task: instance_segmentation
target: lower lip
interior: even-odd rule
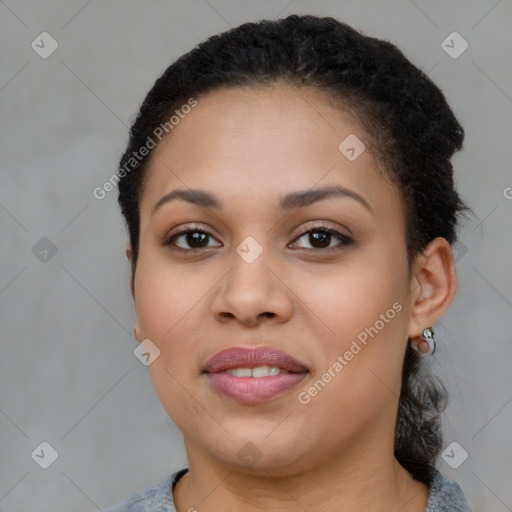
[[[283,373],[275,376],[257,377],[239,377],[226,373],[218,373],[206,374],[215,389],[222,394],[238,402],[248,404],[254,404],[269,401],[298,385],[308,373]]]

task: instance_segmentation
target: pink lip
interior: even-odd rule
[[[300,373],[308,371],[308,368],[289,355],[281,351],[268,346],[261,346],[248,348],[240,346],[228,348],[216,353],[206,364],[204,370],[208,373],[215,373],[235,368],[252,368],[260,366],[269,366],[278,367],[293,372]]]
[[[271,347],[263,346],[248,348],[239,346],[226,349],[219,352],[210,359],[205,366],[204,373],[216,391],[241,403],[252,404],[268,401],[280,395],[299,384],[309,372],[308,368],[289,355]],[[237,368],[253,368],[260,366],[278,367],[291,372],[274,376],[260,377],[238,377],[228,374],[226,370]]]

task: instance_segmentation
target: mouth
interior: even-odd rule
[[[238,346],[223,350],[214,355],[205,365],[203,372],[215,391],[240,403],[251,404],[266,402],[277,398],[298,385],[310,371],[307,367],[288,354],[268,346],[253,347],[249,348]]]

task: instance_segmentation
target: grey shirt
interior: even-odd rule
[[[188,470],[188,467],[172,474],[166,478],[160,483],[137,494],[120,504],[103,511],[106,512],[176,512],[173,499],[172,492],[176,483]],[[435,475],[429,490],[429,494],[427,506],[424,512],[472,512],[465,498],[461,488],[458,484],[445,478],[437,469]]]

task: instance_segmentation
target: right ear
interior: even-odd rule
[[[126,255],[130,263],[131,270],[130,285],[130,290],[133,298],[135,299],[134,294],[134,280],[133,259],[133,254],[132,247],[130,243],[128,243],[126,247]]]

